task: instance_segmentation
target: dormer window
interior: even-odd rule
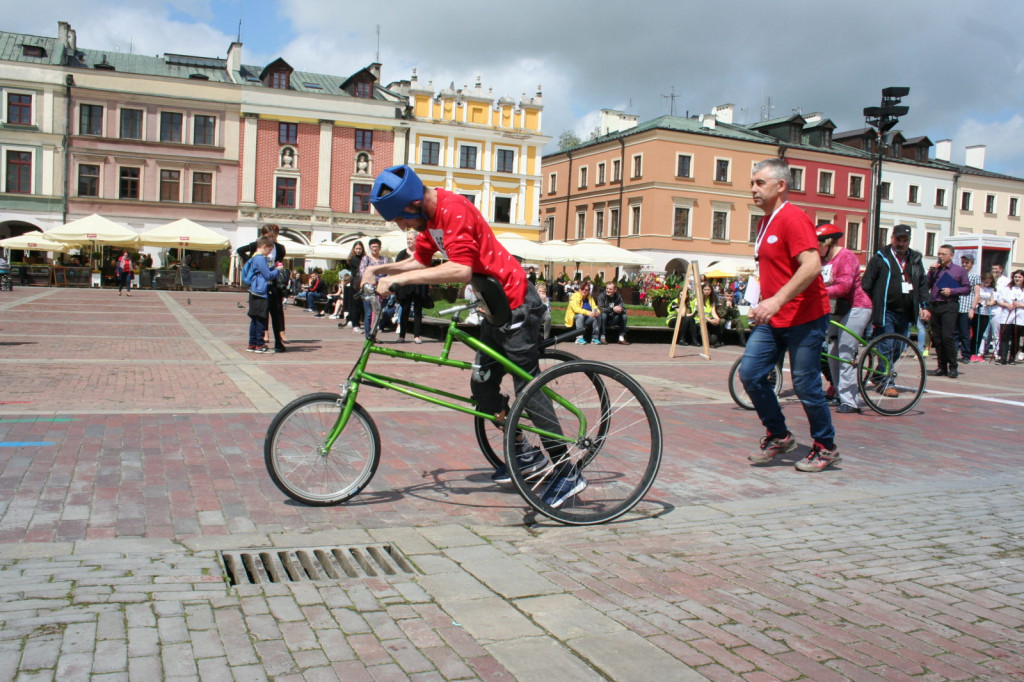
[[[23,57],[44,58],[47,56],[44,48],[36,45],[22,45],[23,51]]]
[[[267,66],[260,75],[260,79],[266,87],[277,89],[290,89],[290,77],[294,70],[287,62],[279,58]]]
[[[355,83],[353,93],[356,98],[372,98],[372,83],[363,81]]]
[[[289,75],[287,72],[279,71],[275,71],[270,74],[269,87],[277,89],[289,89]]]

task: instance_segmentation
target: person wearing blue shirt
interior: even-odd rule
[[[268,298],[268,281],[277,278],[284,266],[279,264],[272,270],[268,258],[274,249],[274,242],[269,236],[263,236],[258,239],[256,245],[256,253],[252,256],[255,270],[250,283],[248,316],[250,317],[249,344],[247,349],[249,352],[264,353],[268,351],[264,338],[267,328],[269,311]]]

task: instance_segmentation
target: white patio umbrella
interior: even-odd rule
[[[293,241],[279,236],[277,243],[282,244],[286,250],[288,258],[299,257],[301,258],[308,257],[312,254],[313,250],[312,246]]]
[[[535,242],[515,233],[502,233],[497,235],[498,241],[513,255],[523,259],[523,261],[561,263],[570,262],[568,255],[568,249],[555,246],[547,246],[541,243]]]
[[[46,238],[51,240],[74,244],[90,243],[99,244],[109,244],[127,246],[136,246],[139,242],[139,234],[133,230],[96,214],[79,219],[54,228],[43,233]]]
[[[151,246],[207,251],[215,251],[230,247],[230,239],[206,227],[187,219],[181,219],[170,223],[147,230],[139,235],[141,244]]]
[[[406,233],[402,230],[396,229],[379,236],[381,243],[381,254],[394,258],[398,253],[407,248],[407,240]],[[367,246],[367,253],[369,253],[368,242],[372,237],[367,237],[364,242]]]
[[[0,247],[19,250],[30,251],[59,252],[63,253],[74,246],[70,243],[54,241],[45,238],[43,232],[31,232],[1,240],[0,241]]]
[[[342,244],[329,241],[324,241],[313,246],[310,257],[332,260],[347,260],[351,250],[352,246],[351,242]]]
[[[570,248],[570,260],[579,263],[583,263],[620,266],[625,265],[643,266],[652,264],[651,258],[617,247],[601,239],[589,238],[573,243]]]

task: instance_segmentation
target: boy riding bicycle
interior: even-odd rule
[[[385,297],[393,287],[416,284],[469,283],[474,274],[490,275],[499,281],[511,307],[511,320],[500,328],[482,321],[480,339],[533,376],[539,374],[539,332],[545,308],[518,261],[499,243],[489,225],[473,203],[460,195],[440,188],[427,188],[408,165],[399,165],[387,169],[378,176],[371,192],[370,202],[385,220],[394,221],[402,231],[412,229],[417,233],[412,257],[398,262],[367,267],[363,281],[372,281],[373,275],[390,275],[377,282],[378,293]],[[556,509],[586,488],[587,482],[574,465],[559,465],[557,452],[544,443],[555,464],[555,476],[543,497],[545,503]],[[471,382],[471,392],[481,411],[501,415],[508,409],[499,387],[505,370],[493,365],[488,369],[474,372]],[[517,437],[516,465],[523,474],[543,470],[548,464],[540,449]],[[546,400],[536,400],[530,407],[530,415],[535,424],[554,433],[561,433],[551,406]],[[491,478],[496,482],[511,481],[509,473],[499,468]],[[440,252],[448,260],[438,265],[430,265],[434,254]],[[514,388],[518,394],[528,382],[514,376]],[[478,352],[476,365],[484,365],[488,359]]]

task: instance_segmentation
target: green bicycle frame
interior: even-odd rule
[[[884,370],[880,368],[870,370],[874,373],[879,374],[888,374],[890,370],[891,360],[882,353],[875,351],[872,355],[884,363]],[[861,346],[866,345],[867,341],[855,332],[835,320],[830,320],[830,324],[851,335]],[[848,360],[830,354],[826,351],[822,351],[822,357],[836,360],[844,364],[856,364],[852,361]]]
[[[448,325],[441,355],[424,354],[384,347],[376,345],[376,325],[371,337],[366,339],[362,351],[341,391],[342,410],[337,421],[326,438],[325,452],[329,451],[346,426],[355,404],[360,385],[365,384],[396,391],[408,396],[473,416],[494,421],[495,415],[479,411],[473,398],[434,388],[408,380],[367,371],[370,356],[374,354],[464,370],[474,370],[474,363],[449,358],[455,341],[489,357],[508,372],[527,381],[534,377],[490,346],[457,327],[459,320],[457,313]],[[578,438],[586,433],[586,420],[581,410],[567,400],[550,389],[544,388],[545,394],[568,410],[579,419],[580,427]],[[519,425],[521,430],[533,432],[543,437],[571,442],[574,438],[552,433],[531,426]]]

